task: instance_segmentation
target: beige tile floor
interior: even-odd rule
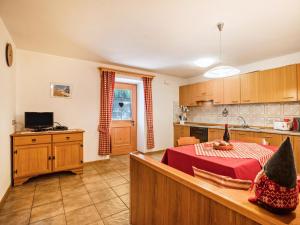
[[[61,173],[50,175],[46,175],[31,179],[30,181],[23,185],[12,189],[7,198],[2,208],[0,208],[0,225],[66,225],[129,225],[129,156],[121,156],[113,157],[109,160],[96,162],[84,165],[83,175],[75,175],[71,173]],[[163,152],[153,154],[149,154],[156,160],[160,160]]]

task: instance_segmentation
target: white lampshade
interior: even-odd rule
[[[209,78],[219,78],[228,77],[232,76],[237,75],[240,73],[240,70],[234,67],[230,66],[217,66],[207,71],[204,75],[204,77]]]

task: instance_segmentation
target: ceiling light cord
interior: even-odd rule
[[[217,25],[219,32],[219,64],[221,64],[222,60],[222,53],[223,55],[222,50],[222,32],[224,25],[224,23],[218,23]]]

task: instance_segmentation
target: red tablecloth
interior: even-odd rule
[[[193,171],[192,166],[214,173],[239,179],[254,180],[257,174],[261,169],[259,162],[255,159],[247,159],[227,158],[215,157],[197,156],[195,153],[195,149],[194,145],[190,145],[186,146],[172,148],[168,148],[163,156],[162,163],[166,164],[170,166],[193,176],[194,175]],[[275,152],[277,149],[277,147],[269,146],[264,146]]]

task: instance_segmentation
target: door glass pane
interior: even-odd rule
[[[132,95],[131,90],[121,89],[115,89],[114,92],[114,99],[113,106],[112,119],[115,120],[132,120],[131,101],[132,98],[131,93]]]

